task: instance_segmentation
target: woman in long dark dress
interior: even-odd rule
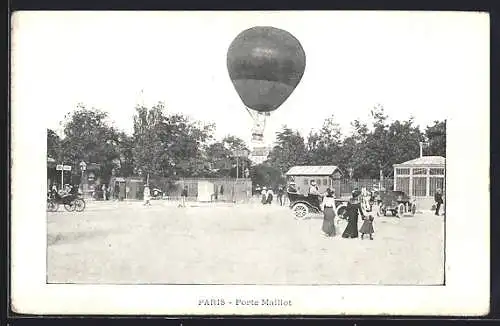
[[[360,191],[355,189],[352,193],[352,196],[349,201],[346,208],[346,214],[348,218],[348,223],[342,235],[343,238],[358,238],[358,212],[364,218],[364,214],[361,208],[361,203],[359,199]]]
[[[336,217],[335,208],[335,197],[333,191],[328,187],[327,193],[323,200],[322,205],[324,217],[322,227],[323,234],[326,236],[331,237],[336,235],[335,222],[335,215]]]

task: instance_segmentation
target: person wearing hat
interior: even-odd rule
[[[318,187],[315,180],[311,180],[309,189],[308,194],[308,196],[312,196],[316,198],[316,206],[320,208],[321,210],[321,195],[318,189]]]
[[[443,198],[442,192],[440,188],[437,188],[434,197],[434,199],[436,203],[435,215],[438,216],[439,216],[439,211],[442,204],[444,203]]]
[[[324,216],[323,220],[322,229],[323,235],[328,237],[332,237],[336,235],[335,222],[336,211],[335,208],[335,197],[334,192],[331,188],[327,188],[325,197],[323,198],[322,207],[323,212]]]
[[[361,193],[359,190],[356,189],[352,191],[352,196],[348,202],[346,209],[346,215],[348,219],[348,223],[342,235],[343,238],[358,238],[358,216],[361,215],[364,219],[364,214],[361,207],[361,203],[359,197]]]
[[[261,194],[261,200],[262,204],[266,204],[267,200],[267,187],[264,186],[262,189]]]
[[[268,191],[267,189],[266,198],[266,204],[271,204],[274,197],[274,193],[271,187],[269,187]]]

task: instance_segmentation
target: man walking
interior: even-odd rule
[[[435,216],[439,216],[439,212],[440,208],[443,203],[442,193],[441,189],[437,188],[434,197],[436,204]]]

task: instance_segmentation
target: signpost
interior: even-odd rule
[[[56,170],[61,171],[61,189],[63,189],[64,183],[64,171],[71,171],[71,166],[67,165],[59,164],[57,165],[56,166]]]

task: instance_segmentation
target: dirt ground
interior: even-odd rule
[[[430,211],[399,219],[395,217],[378,217],[374,223],[374,241],[357,239],[326,238],[321,235],[322,216],[317,216],[299,222],[292,217],[290,208],[252,204],[188,207],[182,208],[157,200],[148,208],[139,203],[87,203],[87,209],[82,213],[68,213],[61,207],[57,213],[48,213],[48,283],[92,283],[135,284],[140,283],[173,284],[372,284],[423,285],[442,284],[444,276],[444,216],[434,216]],[[343,220],[337,224],[337,232],[341,234],[346,224]]]

